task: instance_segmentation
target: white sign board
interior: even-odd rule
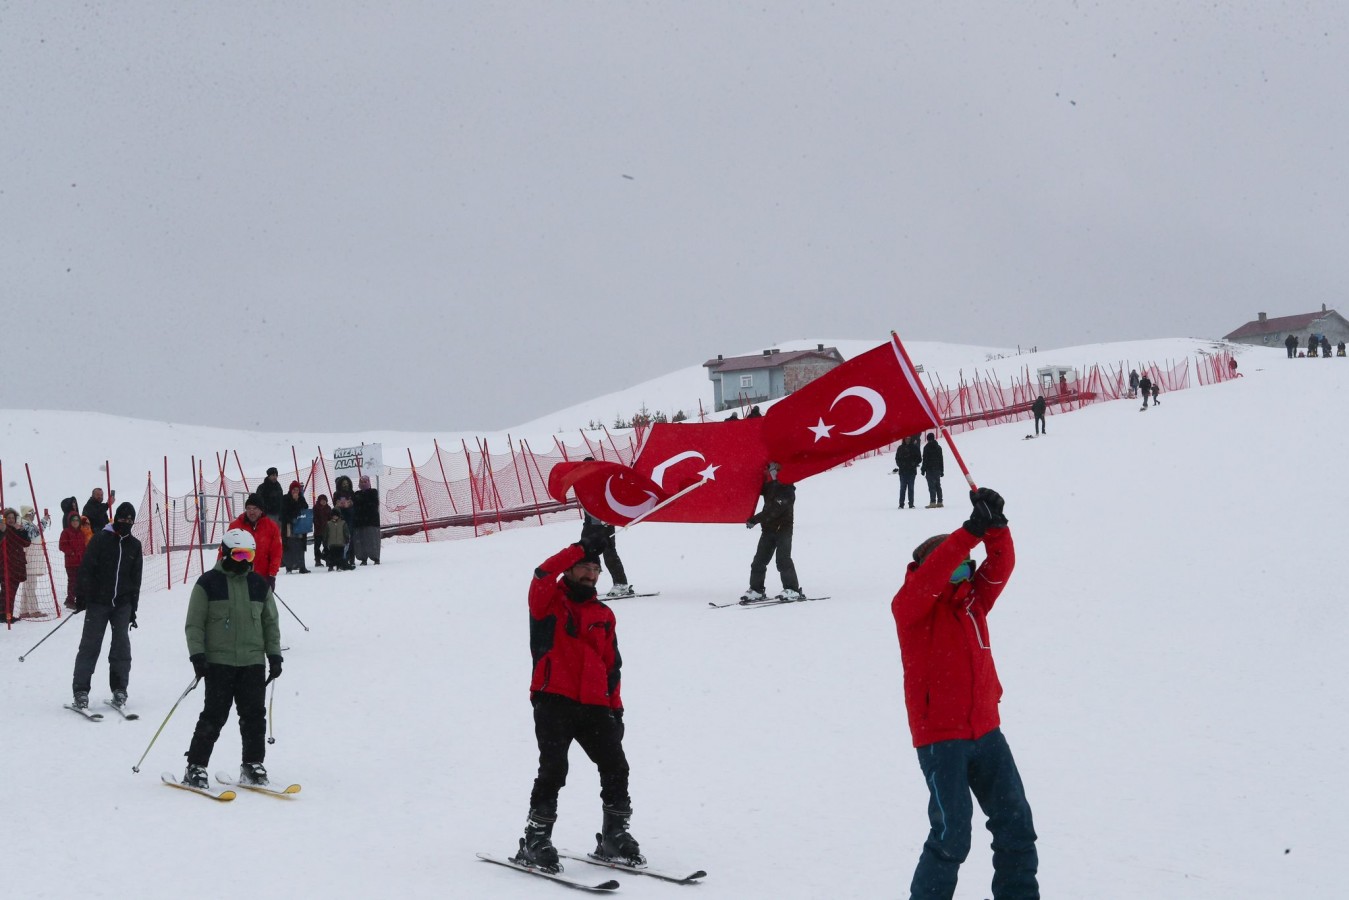
[[[347,474],[353,469],[359,474],[378,476],[384,474],[384,466],[382,458],[382,444],[374,443],[335,449],[333,453],[333,467],[335,471]]]

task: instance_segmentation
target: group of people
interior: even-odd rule
[[[314,567],[337,571],[352,570],[358,565],[380,564],[381,535],[380,497],[369,476],[359,476],[359,489],[354,489],[350,476],[340,475],[336,479],[331,503],[327,494],[317,495],[312,510],[304,495],[303,484],[294,479],[283,492],[277,468],[268,468],[266,477],[246,503],[246,510],[253,504],[276,526],[280,543],[274,566],[270,550],[260,552],[266,556],[265,564],[255,565],[255,572],[274,578],[282,565],[288,573],[307,574],[311,571],[306,564],[310,534],[313,538]],[[259,548],[273,545],[269,533],[259,543]]]
[[[1145,373],[1140,376],[1136,370],[1131,369],[1129,376],[1129,389],[1128,398],[1137,399],[1141,393],[1142,403],[1142,409],[1147,409],[1150,398],[1153,405],[1159,405],[1160,384],[1152,379]]]
[[[1326,335],[1310,335],[1307,340],[1305,354],[1298,351],[1299,343],[1298,337],[1293,334],[1288,334],[1284,342],[1288,358],[1298,358],[1302,357],[1313,358],[1318,357],[1318,346],[1321,358],[1330,358],[1332,354],[1331,343]],[[1346,344],[1342,339],[1336,346],[1334,355],[1341,357],[1346,357]]]
[[[913,550],[903,583],[891,602],[903,666],[904,693],[913,746],[929,793],[928,814],[930,828],[911,881],[911,898],[952,898],[960,867],[971,849],[974,801],[983,810],[993,837],[993,894],[996,900],[1038,900],[1038,858],[1032,812],[1012,752],[1000,728],[999,701],[1002,693],[989,643],[987,617],[1015,569],[1015,551],[1002,496],[985,488],[970,491],[971,513],[959,529],[925,539]],[[623,746],[625,732],[616,616],[595,591],[603,560],[612,549],[612,532],[587,521],[580,539],[537,565],[528,593],[532,665],[529,689],[540,761],[515,862],[555,873],[562,867],[552,839],[559,793],[566,781],[570,745],[577,742],[599,771],[601,822],[593,857],[635,867],[646,862],[630,829],[633,807],[629,790],[629,766]],[[751,570],[752,588],[760,598],[767,561],[776,552],[784,585],[797,584],[789,553],[795,487],[778,481],[779,465],[769,462],[764,472],[763,509],[746,522],[763,530]],[[936,468],[916,449],[916,439],[906,442],[905,468]],[[982,543],[986,559],[977,565],[971,554]],[[907,481],[911,501],[913,475]]]
[[[923,474],[926,480],[929,496],[929,502],[925,509],[944,508],[944,502],[941,480],[944,475],[944,454],[934,432],[928,433],[921,449],[919,445],[920,436],[915,434],[904,438],[896,449],[894,473],[899,474],[900,482],[899,509],[914,508],[915,481],[918,474]]]

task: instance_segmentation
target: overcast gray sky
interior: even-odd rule
[[[800,338],[902,338],[1041,348],[1152,337],[1220,336],[1250,319],[1336,306],[1346,279],[1349,239],[1349,6],[1341,2],[731,2],[26,2],[0,2],[0,344],[9,377],[0,380],[0,407],[92,409],[162,420],[270,430],[502,428],[707,358]]]

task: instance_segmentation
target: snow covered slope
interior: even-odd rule
[[[1047,898],[1321,898],[1349,893],[1341,858],[1349,793],[1337,763],[1349,748],[1349,667],[1342,646],[1349,617],[1336,585],[1346,487],[1341,477],[1349,360],[1284,360],[1281,352],[1249,350],[1237,382],[1169,394],[1155,411],[1121,400],[1049,419],[1047,438],[1027,442],[1023,425],[988,428],[957,438],[976,480],[1004,492],[1020,565],[989,621],[1005,694],[1002,717],[1034,809]],[[186,590],[147,594],[133,639],[132,703],[143,719],[92,724],[60,708],[67,701],[79,620],[18,663],[49,626],[24,624],[1,634],[0,757],[7,761],[5,895],[58,898],[303,897],[513,898],[559,896],[564,889],[475,860],[475,851],[510,853],[522,827],[536,759],[530,712],[525,590],[535,564],[579,534],[579,524],[523,529],[473,541],[387,545],[381,567],[280,578],[279,592],[311,630],[281,612],[287,665],[276,692],[272,774],[305,785],[293,802],[249,794],[219,805],[158,785],[159,771],[179,773],[202,693],[188,695],[136,776],[132,767],[191,676],[182,630]],[[704,885],[684,889],[619,874],[623,897],[796,898],[903,896],[926,829],[926,794],[907,732],[890,604],[914,544],[964,519],[959,480],[946,478],[947,509],[898,511],[890,460],[880,458],[832,471],[800,484],[795,557],[804,586],[832,600],[757,610],[707,608],[744,590],[755,537],[743,527],[642,524],[618,543],[633,582],[662,596],[614,603],[622,645],[635,833],[654,863],[706,868]],[[585,850],[600,822],[597,776],[577,748],[556,831],[559,844]],[[957,897],[988,897],[989,855],[980,827]],[[1102,360],[1180,356],[1158,343],[1088,348]],[[210,768],[237,768],[238,732],[227,727]],[[262,455],[251,434],[220,435],[220,442]],[[105,659],[95,675],[95,698],[107,696]],[[609,874],[575,862],[568,871],[602,880]],[[39,436],[24,445],[60,455]]]

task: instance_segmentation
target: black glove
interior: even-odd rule
[[[603,531],[595,530],[583,536],[578,543],[584,551],[587,559],[593,559],[598,560],[609,545],[609,538]]]
[[[972,510],[970,517],[962,526],[975,537],[983,537],[989,527],[1001,527],[1007,525],[1007,521],[1002,512],[1004,501],[998,493],[986,487],[970,491]]]
[[[137,614],[135,610],[133,610],[130,620],[130,628],[138,628],[137,619]]]
[[[208,670],[205,654],[200,653],[190,656],[190,660],[193,666],[195,675],[199,678],[203,678],[207,676]]]
[[[269,588],[274,591],[275,587],[276,580],[276,576],[272,575],[265,578],[268,584]]]
[[[899,469],[897,467],[892,469],[892,474],[897,474],[899,473]]]
[[[268,673],[267,682],[270,682],[280,677],[282,673],[282,666],[283,658],[279,655],[268,655]]]
[[[751,529],[755,527],[758,523],[758,515],[753,515],[747,519],[746,523],[746,527]]]

